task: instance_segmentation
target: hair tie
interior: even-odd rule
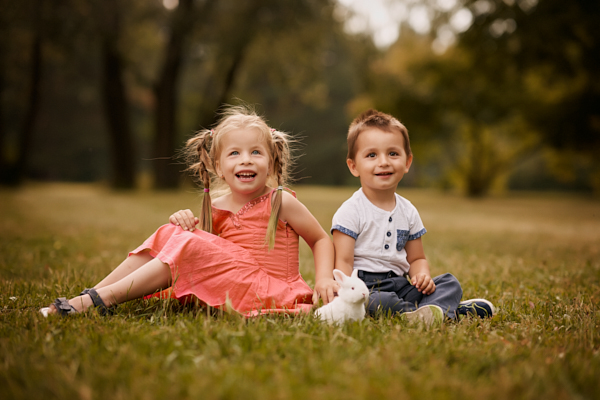
[[[207,193],[211,190],[209,188],[205,188],[202,190],[206,193]]]
[[[277,132],[276,131],[276,129],[272,128],[270,129],[271,133]]]
[[[212,128],[210,131],[210,137],[212,138],[214,134],[214,130]]]
[[[283,190],[283,186],[278,186],[276,190]]]

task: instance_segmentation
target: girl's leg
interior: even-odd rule
[[[136,299],[155,292],[156,290],[168,288],[171,284],[171,274],[169,266],[156,258],[151,258],[151,260],[128,275],[116,282],[100,288],[96,289],[98,294],[107,306],[118,304],[126,301]],[[68,302],[78,311],[84,311],[94,304],[89,294],[73,298]],[[52,305],[49,311],[50,314],[57,311]]]
[[[118,266],[101,281],[93,287],[96,289],[98,289],[109,285],[115,283],[124,278],[139,268],[152,260],[153,258],[148,251],[146,251],[141,253],[133,255],[127,258]]]
[[[152,258],[151,260],[119,281],[96,290],[99,295],[107,306],[115,305],[130,300],[136,299],[153,293],[160,289],[168,289],[171,285],[171,273],[169,265],[156,258]]]

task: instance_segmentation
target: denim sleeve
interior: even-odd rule
[[[360,217],[358,211],[352,202],[345,201],[335,214],[332,220],[332,227],[330,231],[332,234],[334,230],[337,230],[355,239],[355,241],[360,233]]]

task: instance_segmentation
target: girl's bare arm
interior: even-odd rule
[[[315,268],[315,291],[313,297],[313,304],[321,297],[326,304],[333,300],[334,296],[334,292],[338,290],[338,285],[333,278],[334,250],[331,240],[315,218],[304,205],[289,193],[284,192],[283,195],[280,219],[286,221],[291,225],[298,235],[304,239],[311,249],[313,253]]]

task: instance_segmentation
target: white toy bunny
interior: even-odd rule
[[[365,313],[365,305],[368,299],[369,291],[365,284],[358,276],[358,270],[354,270],[349,277],[339,270],[334,270],[333,272],[335,279],[339,284],[338,296],[331,302],[316,310],[316,315],[322,320],[330,324],[340,324],[348,320],[353,320],[360,321],[364,319]]]

